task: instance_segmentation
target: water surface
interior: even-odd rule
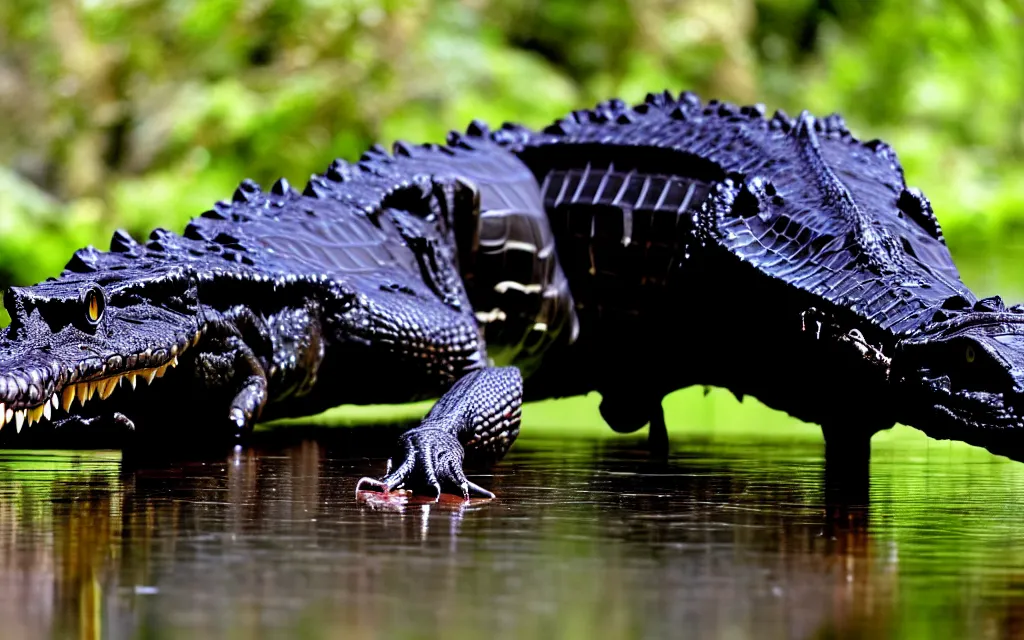
[[[1024,630],[1024,466],[967,446],[931,441],[907,429],[875,438],[869,504],[827,504],[822,483],[822,447],[816,438],[707,433],[675,445],[667,460],[651,460],[637,438],[527,438],[490,474],[474,476],[501,496],[496,501],[358,501],[353,494],[354,478],[380,470],[379,458],[353,457],[350,434],[263,435],[255,448],[220,459],[132,468],[115,452],[8,452],[0,454],[0,612],[6,637],[498,637],[790,637],[1009,637]]]

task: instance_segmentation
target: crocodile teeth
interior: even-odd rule
[[[80,406],[84,407],[84,405],[90,398],[92,394],[92,388],[91,383],[86,382],[76,384],[74,394],[78,399]]]
[[[120,378],[118,377],[113,377],[105,380],[101,380],[98,384],[100,399],[107,399],[118,385]]]
[[[6,409],[4,403],[0,403],[0,429],[4,426],[6,422]]]
[[[15,411],[7,408],[0,402],[0,428],[17,417],[23,424],[26,419],[30,425],[44,417],[49,419],[53,410],[60,409],[69,412],[76,398],[82,408],[95,394],[105,401],[126,379],[135,390],[140,378],[150,385],[155,378],[164,376],[169,368],[176,367],[179,363],[177,355],[173,355],[170,360],[159,366],[127,372],[93,381],[70,384],[51,396],[45,403],[37,407]],[[178,349],[179,354],[184,350]]]
[[[14,413],[13,409],[8,408],[7,410],[6,408],[5,419],[5,423],[10,423],[12,420]]]
[[[20,432],[23,426],[25,421],[26,415],[24,410],[19,410],[14,413],[16,428],[16,432],[20,434]]]
[[[61,396],[61,406],[64,411],[68,412],[75,398],[76,385],[68,385],[63,389]]]
[[[39,421],[43,417],[44,411],[44,407],[49,405],[46,402],[45,404],[30,408],[26,410],[27,421],[29,426]]]

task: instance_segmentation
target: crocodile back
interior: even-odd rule
[[[563,260],[575,288],[574,270],[581,264],[598,273],[601,244],[607,235],[617,236],[627,223],[638,229],[638,216],[600,202],[623,177],[635,171],[647,188],[640,205],[678,222],[664,239],[675,244],[677,265],[718,252],[776,282],[783,283],[840,312],[852,314],[868,325],[897,336],[914,332],[953,297],[970,304],[976,299],[960,280],[928,201],[921,193],[906,186],[895,152],[881,141],[862,142],[853,137],[838,116],[817,119],[804,112],[794,120],[780,112],[766,119],[761,106],[739,107],[713,101],[705,105],[689,92],[677,97],[667,94],[650,95],[644,103],[631,107],[616,99],[571,115],[537,133],[513,124],[489,134],[492,139],[516,152],[545,185],[548,204],[564,207],[565,213],[554,212],[553,221],[561,248],[562,228],[568,228],[566,250],[577,254]],[[693,185],[685,213],[673,205],[682,204]],[[631,247],[625,244],[617,259],[625,261]],[[591,297],[573,290],[583,304]],[[593,286],[605,286],[590,276]]]
[[[281,179],[267,192],[250,180],[243,181],[232,196],[188,223],[182,235],[161,228],[154,231],[146,243],[137,243],[124,231],[114,234],[109,253],[88,247],[77,252],[67,266],[62,279],[95,279],[131,281],[140,270],[196,273],[200,279],[241,283],[310,283],[350,292],[399,292],[427,299],[437,297],[459,314],[474,310],[491,358],[501,364],[515,363],[528,372],[554,342],[574,339],[576,321],[571,294],[554,249],[553,238],[533,174],[510,152],[483,139],[474,146],[412,145],[398,141],[390,151],[373,146],[355,163],[337,160],[323,173],[312,176],[302,194]]]
[[[172,270],[192,274],[201,281],[237,285],[216,288],[217,292],[242,291],[245,284],[270,285],[277,291],[299,284],[334,289],[341,299],[356,292],[401,291],[427,299],[438,298],[455,310],[468,307],[457,269],[456,248],[449,238],[448,226],[438,214],[439,200],[432,192],[433,183],[397,168],[335,162],[326,174],[313,177],[303,194],[293,189],[283,179],[267,192],[251,181],[243,181],[230,201],[223,201],[188,223],[182,235],[165,229],[154,229],[146,243],[136,243],[126,232],[116,232],[106,253],[90,246],[75,253],[61,278],[122,279],[129,283],[140,270]]]
[[[584,164],[582,168],[554,169],[546,173],[541,189],[553,228],[559,240],[559,251],[579,302],[580,313],[594,316],[606,322],[613,316],[636,316],[663,306],[665,288],[671,281],[690,227],[691,208],[707,199],[710,187],[706,181],[666,173],[619,169],[610,161]]]

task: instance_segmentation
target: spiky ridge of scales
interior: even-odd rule
[[[780,110],[768,117],[763,104],[744,106],[714,100],[704,103],[692,92],[675,93],[650,93],[642,103],[630,105],[616,98],[570,114],[537,132],[510,122],[493,131],[476,121],[462,134],[449,134],[448,143],[470,148],[487,140],[512,150],[540,176],[545,171],[545,157],[579,148],[580,157],[615,158],[615,167],[639,166],[656,151],[659,164],[713,183],[715,196],[693,218],[694,242],[723,249],[771,277],[781,279],[840,308],[850,310],[874,326],[899,335],[915,331],[949,298],[959,295],[973,303],[975,298],[960,280],[930,203],[919,190],[906,186],[902,168],[893,149],[880,140],[860,141],[837,113],[819,119],[805,111],[794,118]]]

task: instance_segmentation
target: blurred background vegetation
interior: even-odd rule
[[[143,238],[154,225],[180,230],[186,220],[229,195],[243,176],[268,184],[282,174],[299,185],[335,157],[355,158],[373,141],[441,141],[445,132],[478,117],[495,125],[510,119],[539,127],[571,110],[614,96],[637,102],[650,90],[691,88],[705,97],[763,104],[795,113],[804,107],[821,116],[839,110],[860,138],[882,137],[896,147],[911,182],[929,194],[958,256],[1021,236],[1024,207],[1024,39],[1021,35],[1022,4],[992,0],[874,0],[370,0],[51,0],[2,0],[0,14],[0,286],[33,282],[58,272],[75,248],[91,243],[103,248],[116,226]]]

